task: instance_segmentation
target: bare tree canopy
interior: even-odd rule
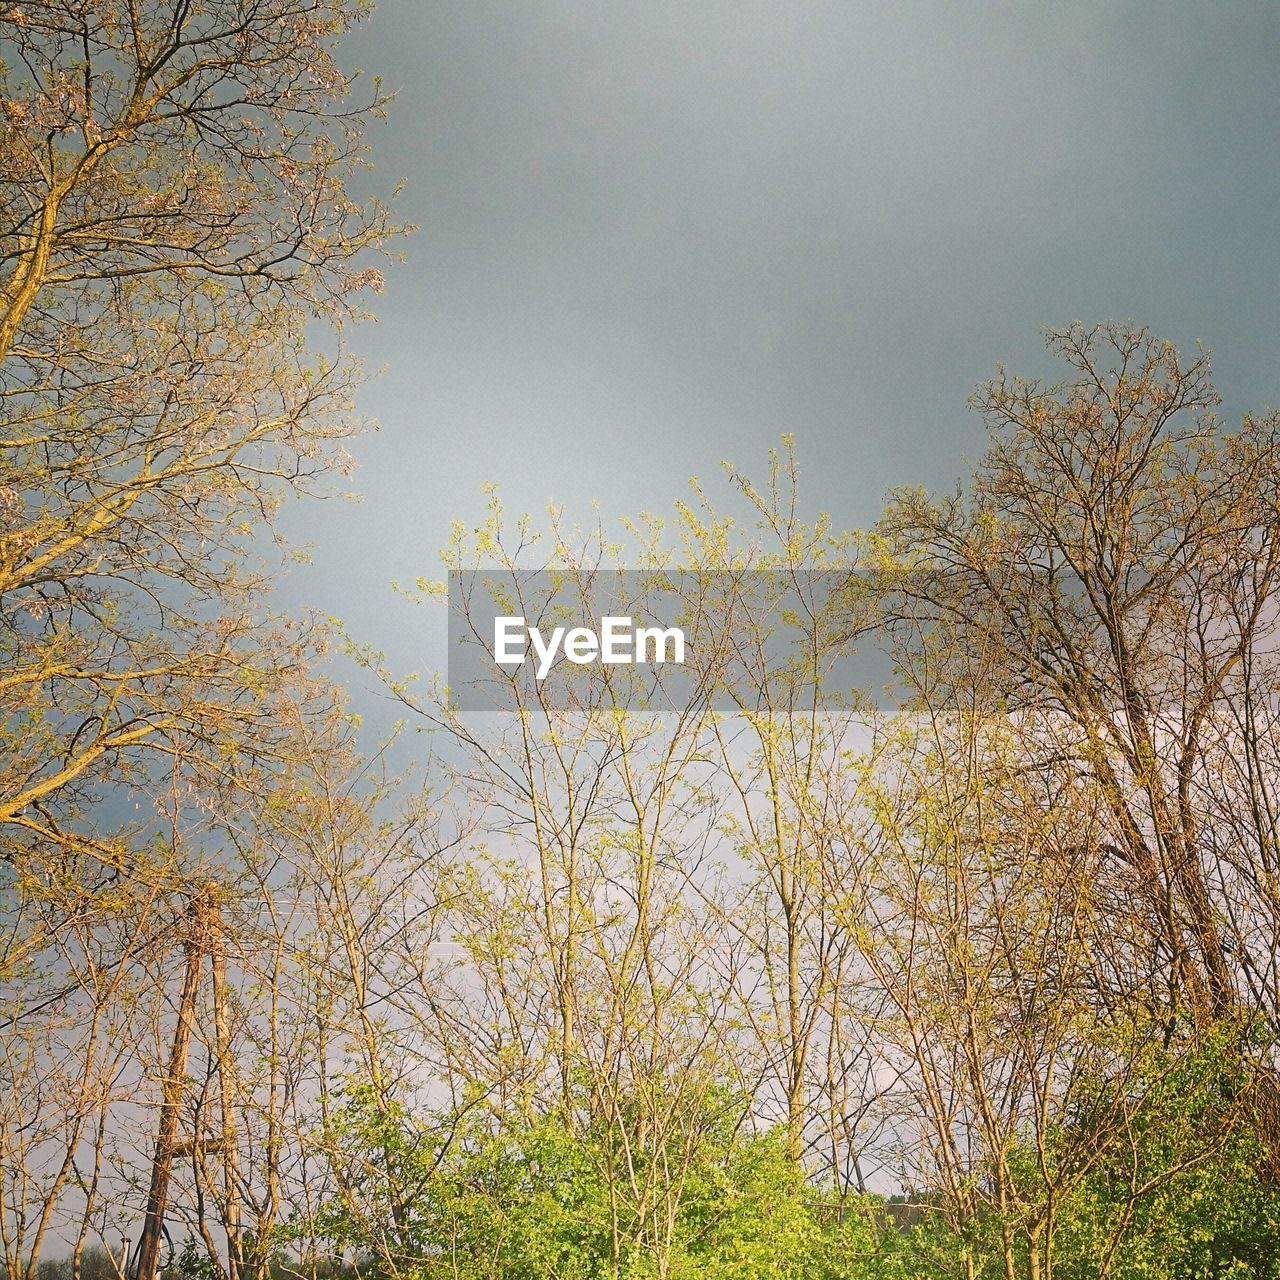
[[[1275,1276],[1280,1196],[1279,614],[1280,418],[1219,424],[1208,362],[1128,325],[1070,326],[1047,335],[1062,383],[998,375],[973,397],[990,428],[989,450],[953,495],[900,490],[868,532],[808,517],[789,436],[758,479],[728,466],[724,502],[697,482],[666,521],[509,517],[498,497],[443,550],[449,570],[478,572],[514,601],[532,571],[552,575],[584,614],[609,573],[685,574],[713,639],[648,671],[579,664],[527,683],[494,664],[488,711],[473,715],[454,689],[405,677],[354,636],[346,653],[407,723],[374,748],[325,667],[328,627],[271,612],[275,513],[290,495],[330,491],[349,470],[356,369],[343,343],[402,228],[367,187],[364,133],[388,104],[379,84],[345,69],[339,41],[367,9],[355,0],[89,0],[10,4],[0,16],[0,1258],[6,1280],[753,1280],[758,1278]],[[838,684],[851,646],[892,655],[898,698]],[[461,632],[484,630],[454,597]]]

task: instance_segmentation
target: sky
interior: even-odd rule
[[[724,459],[758,475],[782,433],[795,435],[805,504],[851,529],[872,524],[891,486],[953,487],[983,450],[983,426],[965,400],[1001,360],[1017,373],[1054,374],[1040,333],[1070,320],[1130,319],[1185,348],[1210,346],[1227,417],[1280,403],[1280,96],[1274,87],[1280,4],[1101,0],[800,2],[385,0],[344,45],[345,64],[379,75],[398,94],[387,122],[371,135],[376,190],[403,180],[399,216],[418,226],[354,346],[375,376],[359,401],[382,430],[353,444],[361,503],[305,503],[286,512],[286,533],[311,547],[310,563],[292,570],[276,603],[333,614],[402,669],[443,666],[443,627],[395,598],[389,583],[437,576],[451,520],[476,521],[485,482],[497,483],[509,510],[540,511],[553,499],[585,519],[596,499],[607,518],[672,507],[693,475],[714,482]]]

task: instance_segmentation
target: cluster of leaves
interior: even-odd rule
[[[876,1276],[883,1224],[876,1200],[842,1203],[810,1184],[787,1154],[785,1131],[750,1133],[743,1128],[743,1110],[720,1091],[708,1097],[694,1157],[684,1160],[679,1192],[661,1204],[663,1240],[655,1239],[654,1203],[637,1190],[652,1185],[652,1167],[676,1160],[677,1152],[659,1149],[621,1154],[628,1136],[598,1122],[576,1131],[555,1113],[481,1119],[439,1118],[419,1122],[401,1108],[380,1104],[368,1089],[353,1090],[336,1124],[356,1175],[314,1224],[336,1251],[387,1257],[404,1275],[492,1280],[509,1277],[591,1280],[596,1277],[744,1280],[767,1277]]]
[[[788,1154],[785,1130],[750,1131],[743,1106],[722,1089],[708,1093],[696,1153],[668,1207],[670,1232],[665,1242],[653,1239],[652,1217],[633,1192],[646,1179],[618,1157],[627,1137],[601,1123],[572,1128],[557,1113],[418,1117],[364,1086],[351,1090],[331,1132],[355,1173],[305,1234],[324,1238],[337,1257],[363,1257],[365,1274],[453,1280],[674,1280],[857,1279],[932,1280],[946,1276],[1007,1277],[1006,1241],[1019,1224],[994,1210],[959,1230],[942,1210],[943,1197],[929,1190],[887,1199],[873,1194],[838,1196],[810,1182]],[[1262,1173],[1257,1135],[1244,1117],[1240,1057],[1223,1042],[1151,1055],[1142,1079],[1095,1083],[1090,1108],[1112,1108],[1115,1089],[1147,1093],[1125,1130],[1096,1138],[1102,1149],[1056,1209],[1054,1234],[1035,1269],[1024,1242],[1015,1253],[1016,1275],[1056,1275],[1061,1280],[1280,1276],[1280,1189]],[[1029,1204],[1047,1191],[1029,1146],[1006,1153]],[[1082,1128],[1097,1133],[1093,1117],[1080,1112],[1059,1134],[1055,1157],[1068,1158]],[[640,1154],[646,1165],[668,1161],[674,1153],[658,1149]]]

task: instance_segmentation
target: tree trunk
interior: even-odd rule
[[[207,903],[201,894],[194,898],[187,911],[188,933],[185,945],[186,967],[168,1068],[163,1083],[162,1103],[145,1217],[138,1247],[135,1280],[154,1280],[158,1271],[160,1243],[166,1206],[193,1022],[194,1008],[205,942]]]

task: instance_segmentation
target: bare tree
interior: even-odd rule
[[[384,103],[375,86],[358,102],[333,47],[360,7],[317,0],[284,0],[259,6],[35,0],[6,9],[0,149],[0,590],[5,758],[0,774],[0,818],[9,833],[9,851],[55,847],[117,867],[125,851],[75,816],[77,796],[123,781],[151,755],[213,763],[229,736],[268,750],[271,719],[252,692],[298,666],[306,629],[261,627],[250,606],[257,575],[246,570],[246,548],[288,487],[302,487],[345,461],[334,443],[353,429],[346,412],[349,364],[308,352],[302,333],[309,319],[354,317],[358,288],[378,280],[357,258],[392,230],[383,208],[354,202],[344,187],[362,161],[361,127]]]

